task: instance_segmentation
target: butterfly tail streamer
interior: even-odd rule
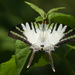
[[[54,73],[55,71],[55,70],[52,57],[51,52],[48,52],[50,62],[52,70],[53,70]]]
[[[29,68],[33,60],[34,56],[36,52],[34,49],[33,51],[30,58],[28,63],[27,68]]]

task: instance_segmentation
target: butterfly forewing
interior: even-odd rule
[[[54,45],[57,45],[58,46],[68,42],[74,42],[75,41],[75,30],[66,25],[61,24],[57,25],[57,27],[55,29],[53,28],[51,33],[53,33],[54,36],[53,37],[54,37],[53,41],[59,40],[57,42],[54,43]],[[53,29],[54,29],[54,32],[53,32]],[[54,26],[55,27],[55,26]]]
[[[28,23],[22,23],[18,25],[11,29],[10,32],[8,33],[8,36],[9,36],[15,39],[18,39],[28,44],[28,45],[31,45],[32,43],[31,40],[33,41],[32,39],[34,39],[34,36],[37,35],[34,29],[36,29],[34,28],[34,25],[31,25],[31,22],[30,25]],[[30,39],[28,39],[29,37]],[[34,34],[33,33],[34,32]],[[33,37],[33,38],[32,37]]]

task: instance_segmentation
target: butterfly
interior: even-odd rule
[[[15,39],[18,39],[26,43],[27,43],[31,50],[32,48],[33,51],[30,58],[29,62],[27,66],[27,68],[29,68],[36,52],[40,51],[42,48],[44,52],[48,53],[51,65],[53,71],[55,72],[55,70],[52,57],[51,55],[51,51],[56,51],[54,50],[63,44],[69,42],[74,42],[75,40],[75,30],[67,26],[68,25],[58,24],[57,23],[55,24],[53,23],[49,25],[46,24],[46,21],[42,21],[42,23],[41,24],[35,23],[30,22],[32,23],[25,22],[27,23],[21,23],[21,24],[16,26],[9,31],[8,36],[9,36]]]

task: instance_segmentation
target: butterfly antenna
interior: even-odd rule
[[[55,71],[55,70],[52,57],[51,52],[48,52],[51,65],[51,67],[53,71],[54,73]]]
[[[27,68],[29,68],[31,64],[33,59],[36,52],[34,49],[29,60],[29,62],[27,66]]]

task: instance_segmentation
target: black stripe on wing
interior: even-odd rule
[[[58,46],[68,42],[75,42],[75,30],[67,26],[67,27],[64,33],[65,35],[59,40],[61,41],[56,44]],[[63,24],[63,26],[64,26],[64,25]]]
[[[20,38],[20,35],[16,34],[18,35],[14,34],[15,33],[11,31],[8,33],[8,37],[9,36],[15,39],[18,39],[26,43],[30,46],[32,44],[23,37],[21,36]]]
[[[22,24],[17,25],[10,30],[18,34],[19,34],[27,39],[27,38],[23,33],[24,31],[21,25]]]
[[[55,24],[54,23],[52,25],[51,32],[52,34]]]
[[[32,30],[32,24],[30,22],[26,22],[28,23],[31,30]],[[26,23],[20,23],[23,24],[25,25],[26,28]]]
[[[40,30],[38,23],[33,22],[35,23],[30,22],[32,23],[28,22],[29,26],[32,31],[33,27],[36,34],[37,33],[36,29],[39,28]],[[25,26],[26,28],[26,23],[23,23]]]
[[[51,33],[52,33],[55,26],[56,25],[55,31],[56,30],[57,31],[59,27],[60,24],[58,23],[54,23],[52,24]],[[73,28],[71,28],[67,26],[67,27],[64,33],[65,33],[72,29]],[[62,24],[62,28],[66,25]]]
[[[20,23],[19,25],[18,25],[13,28],[12,29],[8,34],[8,36],[9,36],[15,39],[18,39],[28,44],[28,45],[32,45],[31,44],[28,40],[27,42],[27,38],[23,33],[24,31]]]
[[[75,37],[73,38],[67,39],[63,41],[58,42],[56,45],[57,46],[61,45],[65,43],[71,42],[75,42]]]

